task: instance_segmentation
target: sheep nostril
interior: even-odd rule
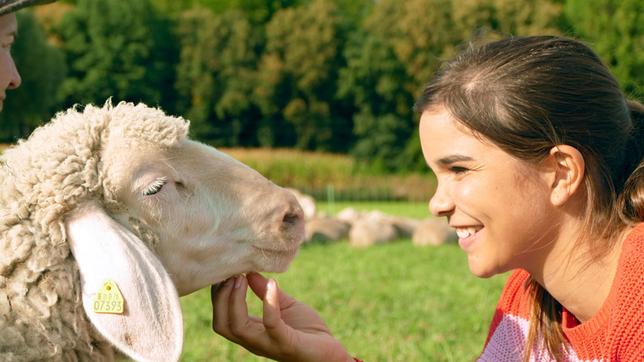
[[[300,243],[304,236],[304,226],[305,222],[304,213],[300,205],[295,197],[292,193],[287,191],[282,194],[284,198],[281,199],[282,204],[281,212],[277,215],[279,219],[275,220],[279,223],[278,230],[280,238],[291,243],[295,242]]]
[[[302,217],[299,213],[288,212],[284,215],[283,219],[283,223],[289,225],[296,225],[301,221]]]

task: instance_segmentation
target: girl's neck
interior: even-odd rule
[[[597,243],[591,243],[586,239],[577,240],[579,233],[578,227],[568,232],[563,230],[553,248],[539,269],[528,272],[565,308],[581,322],[591,319],[600,309],[609,295],[616,273],[623,242],[632,228],[628,226],[612,240],[608,240],[604,242],[612,244],[610,250],[597,259],[591,259],[590,245]]]

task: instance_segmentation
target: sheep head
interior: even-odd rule
[[[180,315],[170,285],[171,279],[179,295],[184,295],[237,274],[251,270],[277,272],[285,271],[303,239],[303,217],[301,208],[292,193],[277,186],[252,169],[212,147],[190,140],[186,137],[187,123],[181,119],[165,116],[160,110],[123,103],[113,107],[105,107],[110,123],[103,133],[98,174],[101,180],[104,209],[93,200],[83,203],[67,217],[67,227],[72,249],[81,270],[85,309],[93,324],[118,347],[136,358],[148,356],[168,356],[180,349],[182,336],[176,334]],[[88,294],[95,293],[107,279],[119,281],[124,294],[129,294],[139,306],[134,314],[115,325],[114,317],[95,313]],[[141,246],[145,239],[142,234],[152,235],[147,243],[158,259]],[[148,327],[150,319],[156,319],[160,327],[156,330]],[[87,242],[93,239],[94,243],[104,237],[101,248]],[[108,270],[119,259],[120,271]],[[160,343],[167,346],[168,350],[159,349]],[[102,236],[96,237],[98,229]]]
[[[103,152],[104,171],[107,187],[120,206],[115,212],[115,217],[125,224],[132,218],[143,221],[158,238],[153,248],[172,278],[181,296],[234,275],[251,270],[277,272],[285,271],[298,249],[303,237],[303,220],[302,211],[294,196],[288,191],[273,184],[254,170],[223,153],[213,148],[186,138],[169,147],[161,147],[157,144],[113,135]]]
[[[139,360],[176,360],[180,354],[183,338],[181,313],[178,297],[246,271],[284,272],[295,255],[304,235],[302,209],[290,192],[273,184],[255,171],[212,147],[187,139],[188,122],[141,104],[121,103],[115,106],[107,103],[103,108],[88,106],[82,111],[72,109],[60,114],[49,124],[35,131],[28,140],[5,152],[2,164],[0,197],[5,207],[0,210],[0,231],[7,237],[30,230],[47,237],[46,241],[16,243],[10,240],[2,246],[23,245],[17,254],[0,257],[0,281],[13,287],[5,297],[15,301],[29,297],[15,291],[27,290],[33,281],[54,279],[35,277],[39,273],[71,273],[80,278],[80,291],[48,300],[41,318],[60,315],[51,303],[77,303],[80,293],[85,315],[102,336],[132,358]],[[120,313],[104,313],[96,309],[96,296],[107,281],[113,282],[122,294],[126,305]],[[65,338],[61,336],[56,354],[85,347],[84,353],[96,353],[92,333],[86,333],[83,338],[61,348]],[[33,315],[12,315],[15,326],[28,324]],[[56,341],[55,333],[48,329],[41,340]],[[12,275],[29,275],[29,280],[8,280]],[[87,323],[81,314],[71,325]],[[59,306],[57,310],[77,310],[76,306]],[[49,293],[58,290],[53,284]]]

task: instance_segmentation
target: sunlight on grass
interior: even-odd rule
[[[415,247],[408,240],[364,249],[354,249],[344,242],[321,245],[305,245],[287,273],[275,276],[283,289],[316,309],[323,317],[335,335],[354,354],[367,361],[472,361],[482,349],[488,327],[504,278],[498,277],[487,280],[477,279],[469,273],[465,257],[458,247],[451,245],[439,247]],[[185,329],[185,343],[182,361],[264,361],[215,334],[211,330],[211,308],[208,290],[205,289],[182,299]],[[249,305],[254,314],[259,314],[261,304],[254,298],[249,296]]]

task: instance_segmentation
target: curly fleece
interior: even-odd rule
[[[115,138],[170,147],[187,137],[189,123],[183,119],[167,116],[161,111],[142,104],[123,103],[113,106],[109,101],[102,107],[88,105],[81,111],[76,107],[60,113],[49,123],[34,131],[30,137],[5,152],[0,162],[0,361],[42,360],[65,361],[89,360],[98,361],[114,359],[116,352],[93,328],[84,313],[81,300],[80,275],[65,235],[64,218],[67,212],[86,200],[97,200],[109,210],[119,209],[119,204],[101,160],[102,150]],[[155,237],[137,220],[131,219],[130,229],[150,245]],[[127,157],[133,150],[123,148],[123,158]]]

